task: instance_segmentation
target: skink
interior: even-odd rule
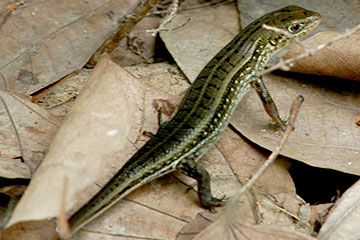
[[[210,187],[210,178],[208,172],[197,162],[216,142],[224,131],[238,103],[251,87],[255,88],[261,99],[266,111],[274,121],[284,128],[285,123],[280,117],[275,105],[259,75],[273,54],[289,44],[296,38],[304,36],[319,24],[321,17],[318,13],[296,6],[288,6],[269,13],[254,21],[244,29],[214,57],[203,69],[187,92],[177,112],[170,122],[160,128],[156,134],[128,160],[118,172],[88,203],[77,211],[69,218],[69,222],[71,235],[137,188],[152,180],[160,177],[177,169],[188,176],[197,180],[200,203],[204,208],[211,208],[223,205],[225,201],[212,197]],[[270,30],[262,26],[276,27],[279,31]]]

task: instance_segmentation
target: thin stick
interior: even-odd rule
[[[289,136],[293,130],[294,128],[294,124],[302,103],[304,100],[303,96],[299,95],[294,101],[291,108],[290,113],[290,117],[287,126],[279,143],[275,150],[268,158],[265,162],[258,170],[253,176],[250,180],[250,181],[245,184],[236,195],[237,200],[238,199],[247,191],[251,188],[252,188],[255,183],[270,165],[275,161],[286,142]]]
[[[317,52],[324,48],[329,46],[333,43],[341,39],[346,38],[358,31],[360,30],[360,24],[359,24],[354,27],[346,30],[345,31],[345,32],[336,36],[322,44],[321,44],[314,48],[310,49],[303,48],[304,52],[293,58],[285,59],[287,60],[280,59],[280,61],[263,71],[258,74],[260,76],[264,75],[264,74],[272,72],[273,70],[280,69],[285,71],[289,71],[291,66],[293,66],[294,63],[300,59],[310,56],[312,56]],[[276,31],[282,31],[281,29],[277,29]],[[274,28],[270,29],[271,30]]]
[[[66,210],[65,210],[67,194],[68,186],[68,178],[69,177],[65,176],[64,180],[61,203],[60,205],[60,209],[58,217],[58,225],[57,229],[61,237],[66,238],[68,238],[70,235],[70,229],[69,224],[66,218]]]
[[[214,1],[202,3],[197,5],[190,6],[185,8],[180,6],[178,9],[178,11],[188,11],[190,10],[202,8],[210,6],[215,6],[221,4],[225,4],[234,2],[234,0],[217,0],[219,1]],[[167,13],[168,12],[168,8],[167,10],[162,10],[152,11],[150,15],[154,15]]]
[[[6,9],[6,11],[0,14],[0,29],[2,25],[4,25],[7,19],[13,11],[15,11],[18,7],[23,5],[24,4],[24,0],[17,0],[16,2],[10,3],[9,4]]]
[[[116,32],[112,37],[112,38],[106,41],[94,54],[90,60],[89,59],[88,65],[93,66],[95,66],[97,62],[100,57],[104,53],[110,54],[118,45],[121,40],[130,33],[130,32],[137,23],[142,20],[155,4],[157,4],[159,0],[147,0],[145,1],[141,1],[141,2],[136,8],[131,15],[127,16],[124,21],[126,21],[121,25],[120,25]]]
[[[179,0],[173,0],[173,2],[170,8],[170,12],[164,20],[159,26],[158,28],[154,29],[146,30],[147,33],[151,33],[154,38],[158,32],[159,33],[161,31],[166,31],[170,30],[164,27],[173,20],[176,15],[176,14],[178,10],[179,4]]]

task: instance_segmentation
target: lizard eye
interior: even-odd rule
[[[291,25],[288,27],[288,31],[293,34],[295,34],[299,32],[303,28],[303,24],[300,24],[296,23],[296,24]]]

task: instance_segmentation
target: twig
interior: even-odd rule
[[[179,4],[179,0],[173,0],[173,2],[170,8],[170,12],[165,19],[159,26],[158,28],[154,29],[146,30],[147,33],[151,33],[154,38],[158,32],[159,33],[161,31],[166,31],[170,30],[164,27],[173,20],[178,10]]]
[[[289,211],[285,208],[283,206],[279,206],[279,205],[273,202],[268,200],[269,199],[266,199],[262,201],[262,203],[275,209],[286,214],[294,219],[299,222],[305,225],[307,224],[305,222],[300,219],[297,215]]]
[[[294,101],[290,111],[290,117],[285,131],[278,145],[275,150],[268,158],[265,162],[258,170],[253,176],[250,180],[250,181],[245,184],[236,195],[237,200],[238,199],[247,191],[251,188],[252,188],[255,183],[270,165],[275,161],[286,142],[290,134],[293,130],[294,128],[294,124],[302,103],[304,100],[303,96],[299,95]]]
[[[68,238],[70,235],[70,227],[68,222],[66,219],[66,202],[68,187],[68,181],[69,181],[67,176],[65,176],[64,180],[63,189],[61,197],[61,201],[59,214],[58,219],[58,224],[57,229],[61,237],[62,236],[64,238]]]
[[[119,43],[124,37],[128,35],[135,25],[145,17],[146,15],[159,0],[147,0],[145,1],[141,1],[141,2],[136,8],[132,14],[126,17],[123,24],[119,26],[119,27],[116,32],[111,39],[107,40],[94,54],[87,64],[90,66],[94,66],[97,62],[101,55],[106,52],[108,54],[109,54],[117,47]]]
[[[20,6],[24,4],[24,1],[22,0],[17,0],[16,2],[12,3],[11,3],[7,6],[6,11],[0,14],[0,29],[1,27],[4,23],[5,23],[7,19],[13,11],[14,11]]]
[[[192,6],[185,9],[184,10],[184,11],[189,10],[201,8],[209,6],[214,6],[220,4],[225,4],[234,2],[234,0],[219,0],[217,1],[211,1],[206,3],[206,2],[201,4]]]
[[[234,0],[220,0],[216,1],[206,2],[201,4],[195,5],[188,7],[181,7],[181,5],[178,9],[178,13],[180,11],[187,11],[195,9],[202,8],[210,6],[215,6],[219,4],[225,4],[234,2]],[[166,9],[168,10],[160,10],[152,11],[150,15],[155,15],[167,13],[170,10]]]
[[[304,51],[303,53],[293,58],[285,59],[287,60],[280,59],[278,63],[275,64],[263,71],[258,73],[259,74],[256,75],[261,76],[274,70],[279,69],[286,71],[289,71],[291,66],[293,66],[294,63],[300,59],[310,56],[312,56],[317,52],[324,48],[329,46],[333,43],[341,39],[346,38],[351,35],[360,30],[360,24],[352,28],[345,30],[345,32],[336,36],[322,44],[318,45],[316,48],[308,49],[307,49],[303,47]],[[276,31],[283,31],[280,29],[276,29]]]
[[[164,32],[168,31],[172,31],[180,28],[187,24],[191,19],[190,17],[187,17],[186,21],[183,23],[179,24],[179,25],[172,28],[165,28],[159,29],[159,31]],[[153,33],[152,36],[154,36],[153,34],[155,33]]]

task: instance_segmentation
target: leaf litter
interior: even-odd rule
[[[188,222],[200,211],[203,210],[193,203],[197,201],[196,194],[192,191],[186,194],[185,187],[186,189],[186,185],[179,184],[179,179],[184,184],[194,184],[190,180],[180,175],[175,174],[171,176],[165,177],[150,184],[140,189],[132,194],[127,198],[115,207],[120,209],[115,213],[111,213],[112,218],[110,219],[120,221],[111,223],[111,220],[107,220],[107,216],[103,216],[99,218],[100,223],[95,223],[89,225],[89,229],[93,226],[93,229],[95,230],[85,231],[79,234],[79,239],[96,239],[97,237],[101,238],[105,235],[112,236],[116,232],[116,234],[125,234],[125,236],[147,236],[151,237],[155,236],[165,238],[174,238],[176,235],[176,231],[178,231]],[[239,177],[232,177],[230,178],[224,177],[224,164],[214,164],[213,159],[215,155],[226,160],[228,159],[223,156],[224,152],[218,152],[217,148],[209,153],[210,157],[206,157],[201,161],[211,173],[215,175],[211,177],[214,178],[214,191],[217,195],[223,193],[229,193],[236,192],[236,190],[233,186],[239,185]],[[142,145],[146,141],[146,137],[140,135],[143,130],[151,129],[152,131],[156,131],[157,125],[156,117],[156,113],[151,105],[151,101],[149,101],[147,109],[151,110],[150,118],[152,123],[147,125],[141,125],[146,123],[148,117],[143,117],[145,122],[139,124],[144,127],[140,127],[133,133],[133,137],[136,136],[134,142],[137,148]],[[134,221],[138,221],[140,217],[134,213],[138,210],[141,211],[146,215],[154,212],[155,215],[151,215],[150,220],[147,221],[140,225],[145,227],[140,230],[139,227],[131,223]],[[262,225],[256,226],[251,225],[251,227],[246,227],[240,231],[251,233],[249,232],[254,231],[257,233],[253,238],[261,236],[260,232],[267,232],[264,230]],[[292,185],[291,189],[290,194],[286,191],[285,198],[279,201],[285,205],[284,209],[289,208],[289,211],[294,213],[294,216],[296,216],[297,208],[293,209],[285,204],[286,200],[289,196],[295,196],[295,189]],[[179,202],[184,202],[184,208],[190,206],[194,209],[185,215],[181,215],[181,207],[174,209],[174,205],[180,201],[177,199],[184,199]],[[182,95],[176,95],[176,100],[169,100],[172,96],[167,95],[164,93],[163,98],[172,103],[177,103],[181,99]],[[166,216],[170,216],[170,218],[163,217],[168,220],[157,224],[156,219],[159,219],[162,213],[167,213],[171,211],[171,214],[165,214]],[[164,190],[164,183],[166,187],[171,188],[180,188],[175,190],[170,190],[171,194],[164,194],[165,196],[162,195]],[[268,125],[269,119],[264,118],[264,122],[260,124],[266,127],[273,131],[273,127],[264,125],[264,123]],[[149,93],[147,98],[141,100],[146,103],[148,100],[145,99],[152,99],[156,98],[151,96],[154,94]],[[225,172],[228,175],[235,175],[231,168]],[[279,231],[277,225],[275,225],[275,230],[270,230],[270,235],[274,234],[274,231]],[[285,214],[285,210],[279,215],[284,214],[285,218],[292,219],[290,215]],[[117,171],[113,169],[119,168],[120,164],[119,166],[117,162],[112,169],[113,173]],[[105,182],[106,182],[107,177],[95,177],[95,179],[100,179]],[[170,227],[171,231],[167,227],[166,223],[173,224],[174,228]],[[207,236],[203,234],[208,234],[207,230],[203,231],[205,232],[200,232],[200,236]],[[233,182],[229,186],[225,187],[217,184],[229,184],[229,182]],[[180,88],[176,87],[172,87],[170,93]],[[255,193],[259,195],[263,191],[256,189]],[[133,221],[129,220],[129,216],[135,214]],[[170,199],[166,199],[165,202],[170,204],[168,205],[163,202],[164,197],[170,197]],[[290,203],[294,204],[298,201],[295,200],[290,200]],[[272,141],[278,137],[276,133],[272,138]],[[221,172],[212,171],[212,168],[218,169]],[[286,237],[286,233],[278,233],[282,236]],[[127,158],[131,157],[131,153],[127,153]],[[266,189],[265,193],[273,197],[271,193],[269,194]],[[116,213],[123,213],[120,218]],[[289,107],[278,107],[284,109],[289,109]],[[120,205],[124,205],[129,206],[129,208],[123,207]],[[159,88],[161,93],[162,91],[163,85]],[[147,224],[150,226],[148,228],[143,225]],[[286,168],[284,165],[281,169],[285,170]],[[136,150],[136,148],[132,148],[132,152]],[[172,186],[166,186],[168,182]],[[108,223],[108,225],[104,225],[104,221]],[[175,196],[175,199],[172,199],[171,196]],[[301,129],[298,125],[296,129]],[[278,169],[274,175],[278,174]],[[280,184],[279,187],[285,187]],[[275,197],[276,200],[280,195]],[[88,197],[83,196],[86,200]],[[90,238],[87,234],[91,234]],[[179,92],[184,92],[184,89]],[[69,191],[75,191],[70,189],[69,189]],[[294,228],[295,224],[291,226]],[[117,232],[119,229],[121,233]],[[275,234],[278,238],[280,236]],[[271,91],[272,94],[275,91]],[[159,95],[157,92],[155,95]],[[229,163],[225,163],[226,166]],[[88,190],[82,190],[87,192]],[[271,214],[267,215],[271,217]],[[148,224],[152,218],[152,221]],[[355,104],[355,109],[357,107]],[[70,208],[68,204],[67,207]],[[163,209],[161,208],[165,205]],[[55,216],[57,214],[52,214]],[[281,99],[281,95],[279,98]],[[280,101],[276,101],[277,103]],[[226,139],[226,137],[222,139]],[[210,160],[206,159],[210,158]],[[127,159],[123,159],[124,161]],[[95,190],[91,190],[93,192]],[[141,199],[145,199],[142,201]],[[272,211],[274,211],[272,207]],[[160,213],[160,215],[156,215]],[[300,233],[296,233],[300,235]],[[287,232],[288,230],[284,231]],[[220,180],[218,178],[219,176]]]

